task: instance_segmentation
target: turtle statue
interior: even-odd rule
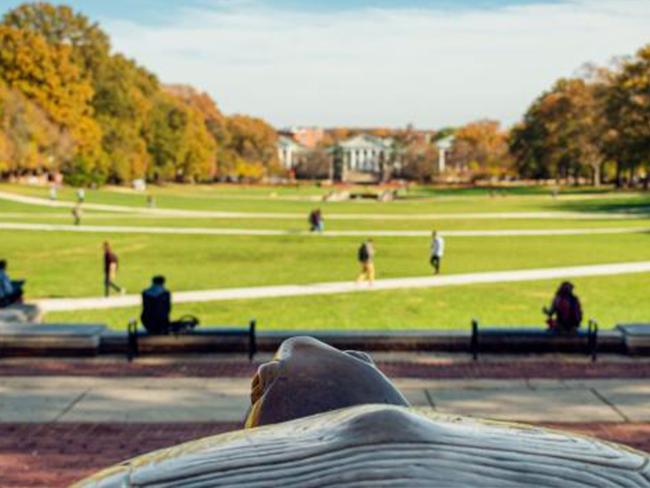
[[[430,413],[410,407],[405,398],[377,368],[367,354],[354,351],[340,351],[312,338],[299,337],[284,341],[273,360],[261,366],[253,380],[250,407],[242,430],[210,437],[144,455],[105,470],[75,485],[79,487],[285,487],[300,488],[323,487],[560,487],[565,488],[650,487],[650,457],[646,454],[621,446],[581,436],[534,427]]]

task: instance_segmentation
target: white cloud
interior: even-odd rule
[[[560,76],[570,76],[586,62],[605,63],[614,56],[631,54],[650,40],[650,0],[576,0],[563,4],[545,4],[459,12],[407,9],[371,9],[341,12],[337,14],[271,10],[250,2],[237,2],[226,8],[185,10],[173,25],[155,26],[109,21],[104,23],[114,39],[115,48],[138,60],[167,82],[189,83],[210,92],[226,112],[241,112],[262,116],[278,126],[294,124],[318,125],[401,126],[411,121],[419,127],[438,127],[486,117],[499,119],[508,124],[518,119],[531,101]]]

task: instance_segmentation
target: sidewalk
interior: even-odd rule
[[[602,264],[565,267],[529,269],[428,276],[384,279],[374,281],[372,286],[351,281],[329,282],[295,285],[285,285],[188,291],[181,291],[174,293],[174,303],[189,303],[231,300],[286,297],[368,292],[384,290],[403,289],[431,288],[477,284],[519,282],[594,276],[607,276],[650,272],[650,261]],[[107,309],[140,306],[141,300],[139,294],[110,297],[41,299],[35,301],[43,312]]]
[[[66,360],[6,359],[0,361],[0,487],[63,487],[100,469],[137,455],[202,437],[238,429],[249,405],[250,380],[259,362],[250,364],[238,355],[207,355],[194,357],[147,357],[130,364],[119,358],[70,359]],[[594,365],[583,358],[558,355],[532,356],[486,356],[481,361],[471,362],[467,356],[401,353],[377,353],[372,356],[417,409],[502,420],[522,422],[595,436],[650,452],[650,359],[607,356]],[[259,361],[270,359],[270,354],[261,354]]]
[[[241,422],[249,405],[250,378],[114,378],[22,377],[0,379],[0,423],[114,423]],[[395,384],[416,408],[498,420],[532,422],[650,422],[650,383],[646,380],[524,380],[431,380],[411,378],[396,378]]]

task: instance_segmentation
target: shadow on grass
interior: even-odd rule
[[[626,198],[609,198],[586,200],[562,201],[558,202],[558,209],[567,211],[578,212],[621,214],[628,214],[634,216],[650,217],[650,192],[649,194]]]

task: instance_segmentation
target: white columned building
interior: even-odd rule
[[[349,175],[351,178],[361,180],[380,180],[383,176],[386,164],[392,159],[393,149],[393,143],[392,139],[386,139],[364,134],[361,134],[342,141],[336,146],[336,151],[341,161],[340,162],[343,166],[340,170],[342,175]]]
[[[439,152],[438,157],[438,173],[441,174],[445,172],[446,166],[446,156],[448,152],[451,148],[453,144],[454,138],[453,136],[448,136],[436,142],[437,147]]]
[[[299,161],[300,157],[306,152],[306,148],[289,137],[284,136],[280,136],[277,143],[278,157],[283,167],[290,170],[295,168]]]

